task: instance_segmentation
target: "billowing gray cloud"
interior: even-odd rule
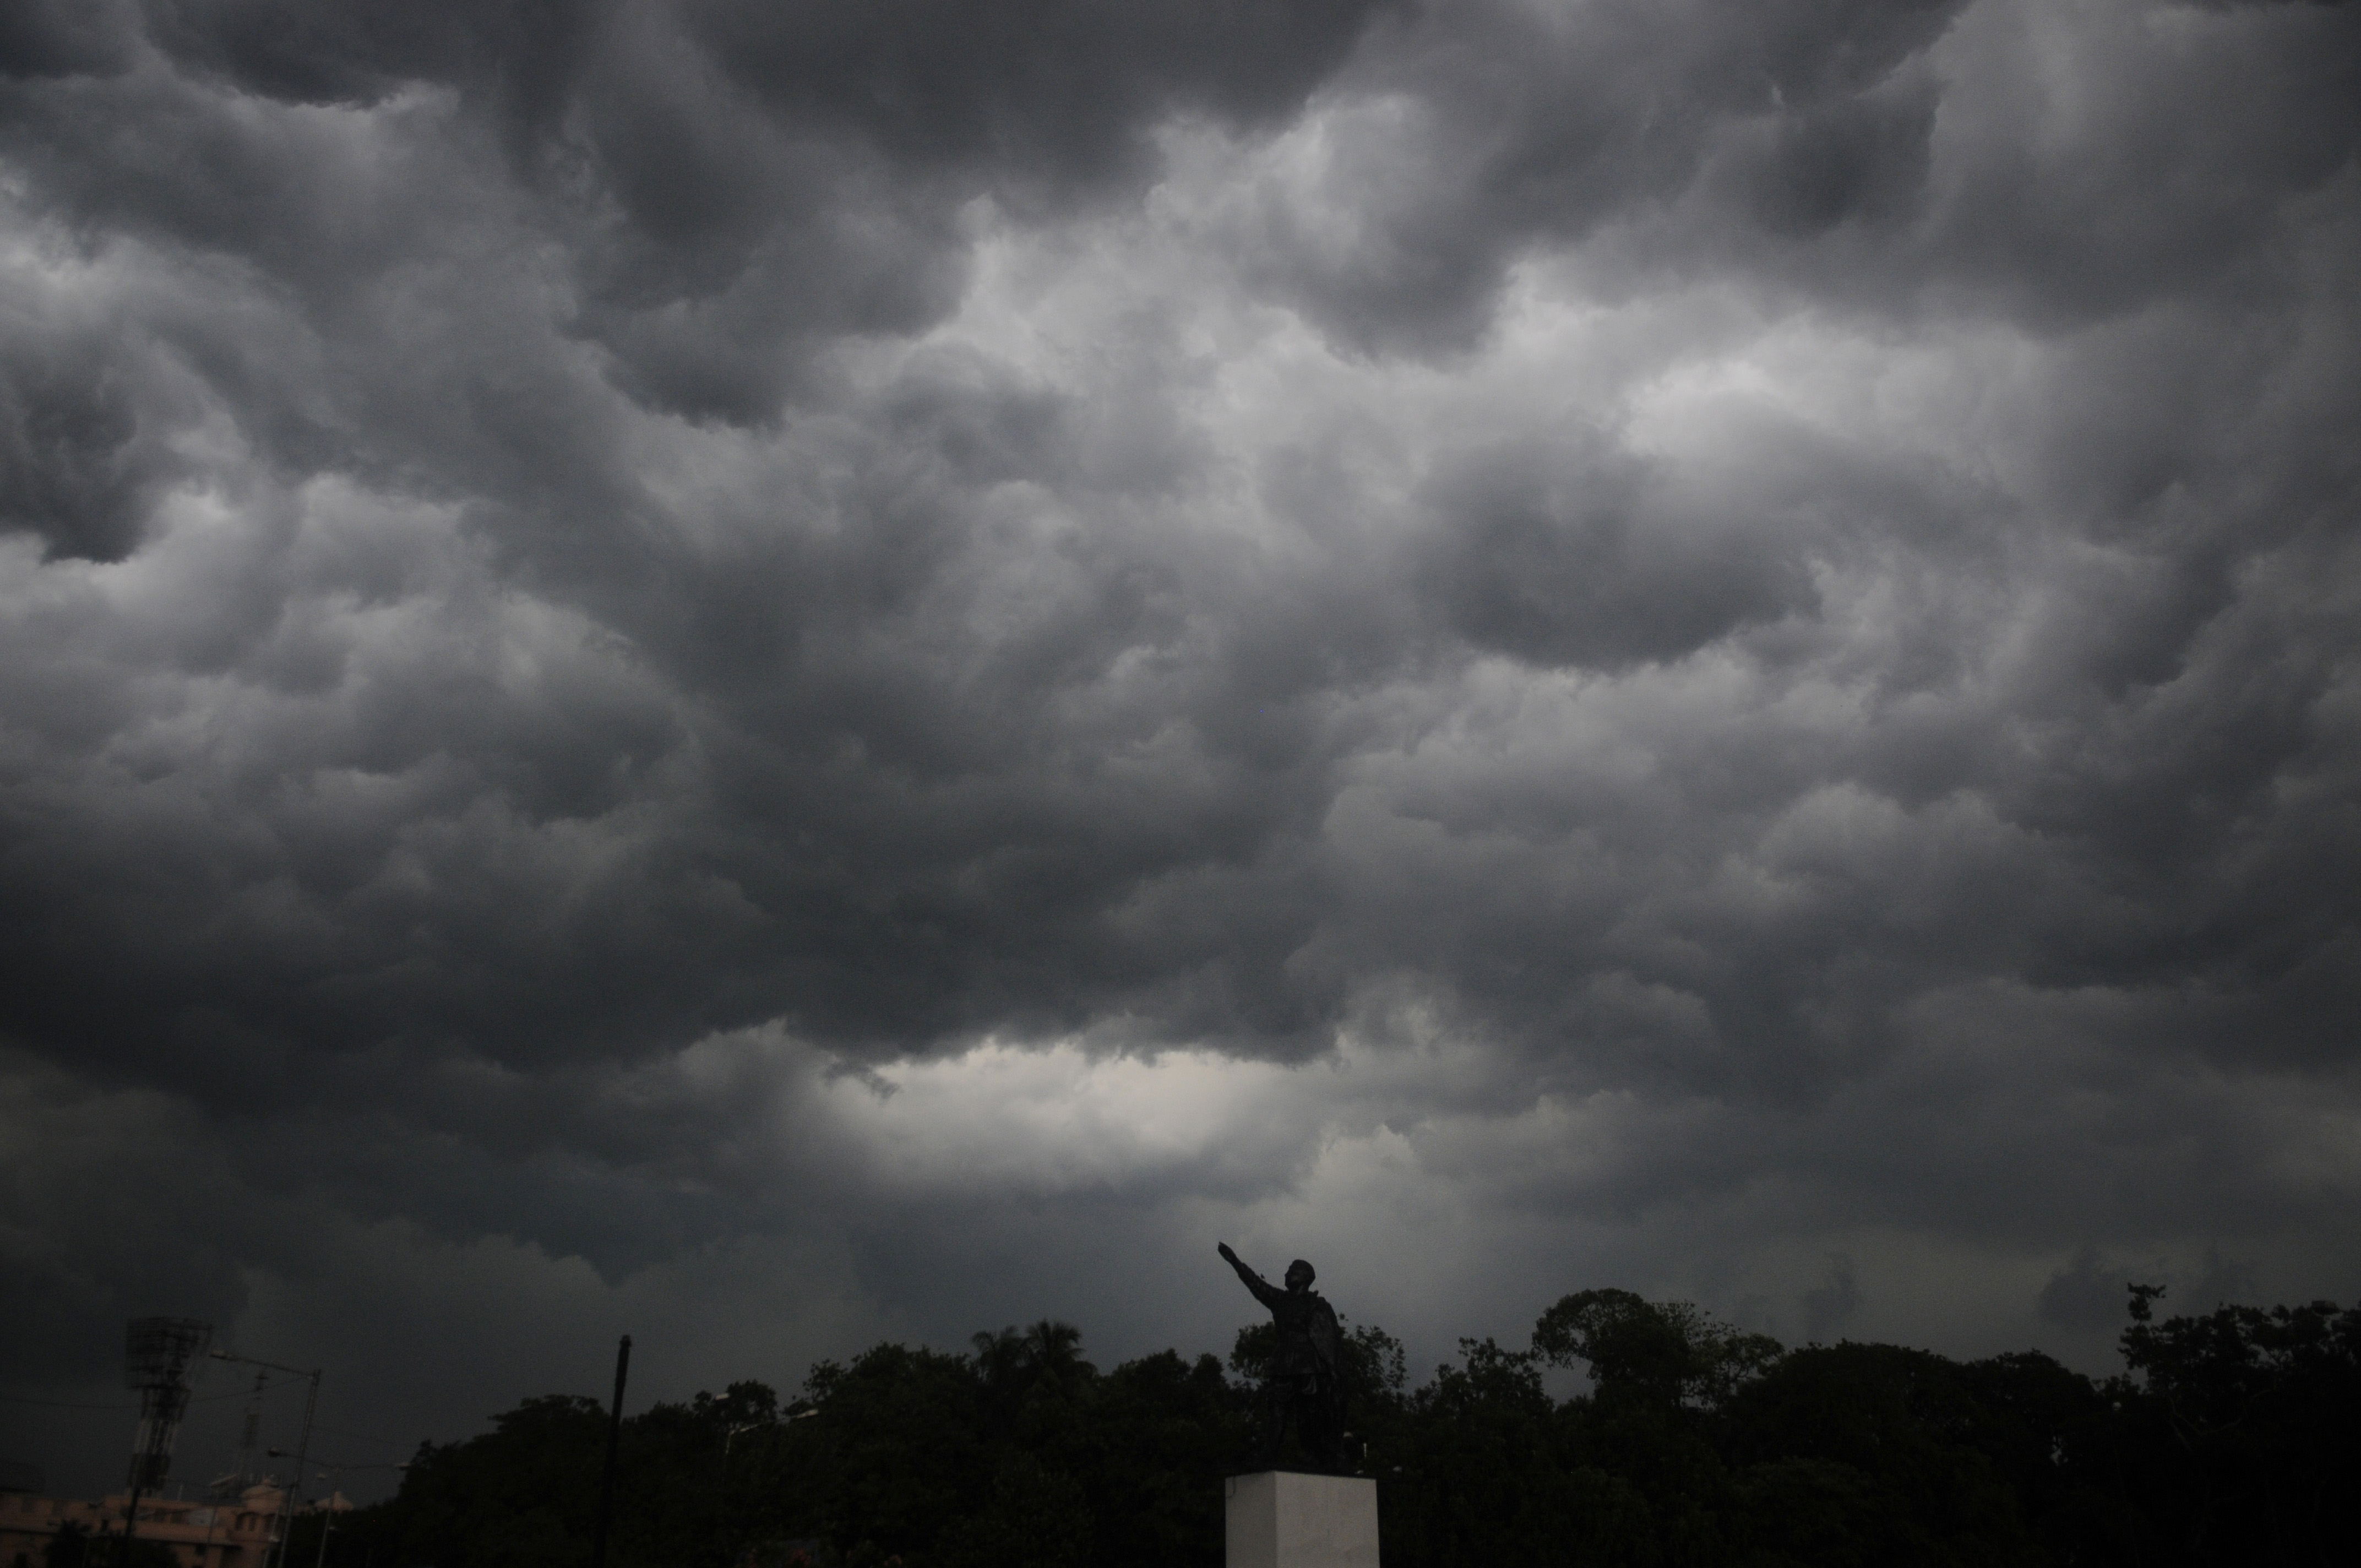
[[[2126,1279],[2204,1297],[2350,1293],[2356,1275],[2356,463],[2361,32],[2350,7],[1798,4],[309,5],[157,1],[11,11],[0,48],[0,1308],[9,1389],[72,1401],[103,1383],[122,1316],[186,1310],[336,1374],[347,1429],[453,1435],[508,1398],[581,1386],[613,1332],[640,1334],[656,1393],[768,1375],[888,1333],[939,1340],[1048,1311],[1082,1321],[1100,1356],[1221,1343],[1236,1314],[1209,1243],[1315,1256],[1345,1305],[1434,1354],[1588,1283],[1695,1297],[1768,1331],[2101,1355]],[[104,1413],[65,1435],[7,1406],[8,1444],[101,1473]]]

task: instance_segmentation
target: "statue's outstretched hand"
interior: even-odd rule
[[[1221,1243],[1216,1245],[1218,1253],[1224,1259],[1235,1265],[1238,1261],[1236,1255],[1231,1247],[1225,1243]]]

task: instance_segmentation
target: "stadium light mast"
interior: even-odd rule
[[[159,1487],[169,1468],[173,1443],[190,1398],[191,1365],[203,1353],[212,1335],[212,1325],[196,1320],[157,1317],[130,1320],[126,1326],[125,1384],[140,1394],[140,1415],[127,1476],[126,1516],[116,1558],[118,1568],[127,1568],[141,1494]]]

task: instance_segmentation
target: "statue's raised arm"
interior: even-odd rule
[[[1244,1284],[1266,1308],[1276,1310],[1286,1294],[1273,1286],[1245,1264],[1225,1242],[1216,1246],[1220,1255],[1232,1266]]]

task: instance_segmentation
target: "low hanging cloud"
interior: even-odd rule
[[[0,27],[0,1294],[9,1387],[71,1399],[106,1382],[121,1317],[188,1311],[271,1359],[331,1365],[350,1428],[456,1436],[506,1398],[590,1384],[612,1333],[635,1332],[655,1395],[1049,1313],[1082,1323],[1097,1356],[1223,1345],[1243,1311],[1210,1248],[1315,1257],[1340,1303],[1433,1357],[1589,1284],[1692,1298],[1768,1332],[2104,1356],[2126,1281],[2211,1300],[2351,1293],[2356,1274],[2356,499],[2361,27],[2344,5],[1461,3],[765,6],[664,0],[527,6],[118,0],[16,8]],[[120,1435],[6,1409],[9,1449],[101,1476]]]

